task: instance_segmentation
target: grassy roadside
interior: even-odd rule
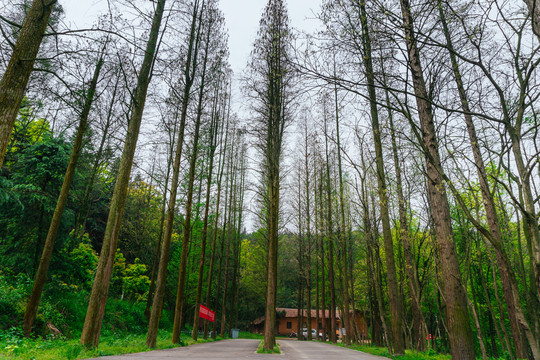
[[[276,343],[271,351],[270,350],[268,351],[264,350],[264,340],[261,340],[257,349],[257,353],[262,354],[279,354],[281,353],[279,345]]]
[[[264,339],[264,337],[262,334],[258,334],[252,333],[245,331],[240,331],[239,334],[239,338],[242,339]]]
[[[145,345],[146,338],[146,334],[116,334],[118,335],[102,336],[99,347],[93,350],[89,350],[79,344],[79,338],[69,339],[62,338],[56,339],[45,339],[41,338],[37,339],[13,338],[0,340],[0,359],[43,360],[68,360],[89,358],[110,355],[114,355],[150,351]],[[190,345],[196,342],[190,337],[182,337],[182,344],[180,345],[171,343],[172,332],[160,330],[158,334],[157,345],[156,349],[164,349]],[[206,340],[200,338],[196,343],[202,343],[214,341],[210,338]],[[216,340],[222,340],[219,336]]]
[[[451,355],[437,354],[433,350],[425,352],[419,352],[410,350],[406,350],[406,354],[397,356],[390,355],[387,348],[377,347],[362,345],[352,345],[346,346],[340,343],[335,345],[346,347],[355,350],[360,351],[374,355],[381,356],[394,359],[403,360],[451,360]]]

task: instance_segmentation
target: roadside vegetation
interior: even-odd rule
[[[264,340],[262,340],[259,345],[257,349],[257,353],[262,354],[281,354],[280,348],[278,344],[276,343],[271,350],[268,350],[264,348]]]
[[[55,338],[51,336],[43,338],[41,337],[34,339],[22,337],[22,332],[16,329],[11,330],[0,333],[0,359],[43,360],[60,360],[83,359],[95,357],[151,351],[145,345],[146,334],[133,334],[121,332],[103,335],[98,349],[88,349],[84,346],[80,344],[78,337],[70,339],[62,336]],[[170,340],[172,333],[161,329],[158,333],[156,349],[165,349],[191,345],[194,343],[202,343],[216,341],[209,337],[206,341],[202,338],[195,341],[188,335],[183,335],[182,340],[180,344],[172,344]],[[217,336],[216,340],[222,339]]]

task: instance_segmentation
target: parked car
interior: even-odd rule
[[[312,339],[316,339],[317,337],[317,330],[313,328],[311,330],[312,335]],[[302,331],[302,336],[305,338],[307,338],[308,332],[307,328],[303,328]],[[319,332],[319,339],[322,339],[323,337],[323,336],[322,332]]]

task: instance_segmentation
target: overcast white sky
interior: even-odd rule
[[[220,6],[225,15],[226,23],[229,33],[230,58],[231,66],[237,76],[241,73],[245,66],[255,38],[262,11],[268,0],[220,0]],[[97,17],[107,9],[105,0],[60,0],[66,14],[66,21],[71,23],[80,28],[89,27],[96,21]],[[312,30],[318,26],[313,14],[318,11],[322,0],[287,0],[291,26],[303,30]]]

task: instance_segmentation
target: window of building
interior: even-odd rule
[[[292,329],[292,322],[288,321],[286,324],[287,329]]]
[[[320,321],[318,324],[318,328],[321,329],[322,329],[322,324]]]

